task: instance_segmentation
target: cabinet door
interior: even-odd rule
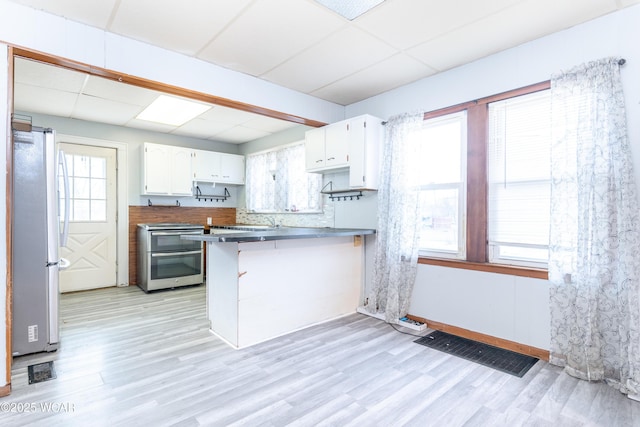
[[[306,170],[311,171],[323,168],[325,165],[325,127],[310,130],[305,133],[305,160]]]
[[[329,169],[347,166],[349,165],[349,158],[348,135],[349,121],[342,121],[325,127],[325,168]]]
[[[245,161],[244,156],[240,155],[226,154],[220,154],[220,162],[221,178],[220,182],[232,184],[244,184],[245,180]]]
[[[177,147],[172,147],[171,153],[172,155],[171,160],[171,194],[176,195],[184,195],[188,196],[192,195],[191,162],[191,157],[192,149]]]
[[[193,180],[203,182],[216,182],[220,181],[221,175],[221,158],[219,153],[203,150],[195,150],[192,163],[193,171]]]
[[[361,117],[351,119],[348,136],[348,141],[350,157],[349,186],[353,188],[361,188],[365,186],[366,178],[366,150],[365,139],[366,135],[365,130],[365,120]]]
[[[144,143],[143,148],[143,194],[170,194],[171,190],[170,161],[170,146],[148,143]]]
[[[372,116],[365,115],[351,119],[349,130],[349,151],[350,161],[349,186],[352,188],[365,188],[374,190],[378,188],[380,168],[380,153],[383,136],[383,126],[381,120]]]

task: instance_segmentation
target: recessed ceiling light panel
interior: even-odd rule
[[[385,0],[314,0],[317,2],[339,14],[349,20],[353,20],[383,2]]]
[[[139,114],[136,118],[142,120],[165,124],[175,126],[180,126],[203,113],[211,108],[211,106],[204,104],[164,95],[161,95]]]

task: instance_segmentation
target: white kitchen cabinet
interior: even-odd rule
[[[333,171],[348,168],[349,172],[349,187],[360,189],[377,189],[379,178],[380,164],[380,154],[383,136],[383,129],[382,120],[370,115],[362,115],[322,127],[306,131],[305,139],[306,171],[311,172],[318,172]]]
[[[187,196],[192,195],[191,174],[191,149],[166,145],[150,143],[144,143],[142,149],[142,194],[149,195],[164,195]]]
[[[380,171],[380,154],[384,131],[381,119],[368,115],[362,115],[349,120],[348,144],[349,150],[349,182],[350,188],[377,189],[378,187]]]
[[[348,139],[348,121],[341,121],[324,127],[310,130],[305,133],[305,162],[307,171],[314,172],[333,170],[344,168],[349,165]]]
[[[207,275],[207,309],[212,331],[235,348],[244,348],[289,333],[293,331],[355,312],[360,300],[360,291],[363,285],[363,274],[364,250],[354,236],[334,237],[253,242],[207,242],[207,267],[211,274]]]
[[[244,156],[240,155],[221,153],[202,150],[193,150],[192,165],[193,175],[192,181],[203,182],[234,184],[244,185],[245,169],[245,163]]]
[[[241,185],[245,183],[245,160],[244,156],[240,155],[221,153],[220,162],[220,166],[222,178],[219,182],[233,184],[237,184]]]

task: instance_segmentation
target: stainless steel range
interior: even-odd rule
[[[146,292],[154,290],[199,284],[203,283],[203,242],[184,240],[180,238],[181,235],[190,234],[204,234],[204,226],[196,224],[176,223],[154,223],[150,224],[138,224],[138,266],[137,277],[138,285]]]

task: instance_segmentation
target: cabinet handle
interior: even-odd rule
[[[324,161],[321,159],[317,160],[316,159],[315,163],[320,163]]]
[[[335,157],[331,157],[327,159],[328,161],[331,160],[335,160]]]

